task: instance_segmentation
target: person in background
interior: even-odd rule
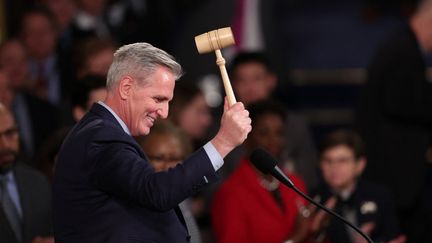
[[[67,82],[68,78],[63,71],[68,70],[69,66],[63,65],[63,61],[68,61],[68,58],[61,58],[57,52],[57,42],[58,40],[57,29],[54,18],[48,10],[44,8],[34,8],[24,12],[21,23],[21,33],[20,37],[23,44],[29,57],[28,62],[30,69],[30,74],[33,82],[30,91],[35,95],[50,102],[52,104],[58,106],[61,104],[62,98],[68,90],[69,87]]]
[[[59,113],[56,107],[49,103],[49,102],[34,95],[30,92],[31,86],[28,64],[28,56],[21,42],[15,39],[8,39],[0,45],[0,67],[1,71],[4,75],[0,80],[3,84],[5,88],[3,92],[9,95],[8,101],[3,101],[5,106],[12,111],[16,122],[20,128],[21,134],[20,138],[22,155],[29,159],[25,161],[31,163],[34,156],[44,141],[60,124]]]
[[[406,24],[387,37],[377,49],[375,54],[369,65],[367,81],[360,97],[356,120],[357,129],[366,145],[369,162],[364,174],[365,178],[387,186],[395,197],[396,208],[400,219],[402,231],[407,235],[408,242],[432,242],[432,235],[429,231],[432,227],[432,205],[427,201],[431,194],[432,161],[427,159],[427,152],[431,145],[432,123],[432,77],[426,68],[432,64],[432,1],[428,0],[419,1],[418,9],[409,19]]]
[[[160,121],[154,125],[150,134],[144,137],[143,136],[135,138],[147,153],[150,163],[154,168],[156,172],[165,171],[174,167],[192,153],[193,149],[191,141],[181,130],[169,121]],[[200,231],[190,208],[190,201],[187,199],[179,204],[179,205],[189,232],[191,236],[190,243],[200,243],[201,241]]]
[[[354,225],[356,225],[375,242],[388,242],[399,243],[405,241],[405,236],[399,235],[398,222],[394,205],[393,198],[388,190],[384,187],[367,181],[360,178],[366,166],[366,157],[363,143],[359,135],[352,131],[346,130],[337,130],[327,135],[323,140],[320,147],[320,166],[324,182],[313,194],[316,199],[341,215]],[[322,211],[313,215],[311,222],[311,231],[314,242],[322,242],[328,240],[333,243],[355,243],[364,242],[364,239],[356,232],[341,222]]]
[[[72,111],[70,115],[73,121],[72,124],[77,123],[91,108],[93,104],[106,98],[107,93],[105,77],[90,75],[78,81],[74,87],[71,97]],[[62,143],[72,126],[67,126],[67,125],[55,130],[45,141],[40,147],[35,157],[35,166],[46,175],[51,183],[54,178],[55,162]]]
[[[111,40],[107,39],[90,38],[81,42],[77,51],[77,56],[75,61],[77,65],[77,74],[78,78],[82,78],[87,75],[95,75],[106,76],[108,72],[109,67],[112,62],[115,49],[115,44]]]
[[[56,54],[59,60],[58,64],[60,68],[60,77],[62,85],[61,90],[62,99],[68,101],[69,97],[69,89],[77,78],[77,72],[75,63],[73,63],[73,56],[76,51],[76,47],[78,43],[74,39],[72,27],[72,23],[77,11],[76,0],[39,0],[39,7],[46,9],[49,13],[54,24],[57,38],[56,41]],[[62,103],[61,106],[65,106]]]
[[[27,242],[34,243],[53,243],[51,213],[51,190],[48,182],[42,174],[22,163],[19,158],[20,150],[19,139],[20,133],[11,112],[0,102],[0,226],[0,242],[17,243]]]
[[[73,47],[74,42],[72,34],[72,30],[71,26],[77,9],[75,0],[41,0],[41,3],[45,5],[47,9],[51,12],[54,18],[57,28],[59,38],[58,43],[59,41],[59,48],[60,52],[70,52]]]
[[[284,132],[284,127],[286,116],[284,108],[278,103],[265,100],[248,105],[253,129],[245,143],[248,151],[243,155],[240,164],[216,192],[212,203],[211,216],[213,228],[217,242],[226,243],[258,243],[262,242],[275,243],[287,242],[292,243],[302,242],[307,235],[308,223],[307,218],[301,213],[306,209],[304,200],[293,191],[281,184],[272,176],[263,174],[253,167],[248,157],[252,150],[256,148],[261,148],[265,149],[276,158],[280,158],[285,141]],[[301,191],[306,192],[305,184],[296,174],[288,173],[291,179]]]
[[[104,76],[94,75],[87,75],[81,79],[76,83],[74,88],[72,92],[71,100],[72,108],[72,114],[75,122],[78,122],[91,108],[94,103],[105,100],[107,93],[106,82]]]
[[[263,52],[241,52],[234,58],[229,67],[229,70],[233,88],[238,100],[244,103],[246,107],[252,103],[268,99],[272,99],[273,92],[277,86],[278,82],[277,75],[273,72],[272,65]],[[318,182],[318,167],[316,161],[316,150],[312,135],[305,118],[288,109],[285,114],[287,114],[285,131],[286,141],[282,153],[281,162],[280,166],[288,170],[295,172],[303,178],[309,188],[313,188]],[[239,159],[236,153],[231,153],[230,157],[235,161]],[[231,173],[228,170],[227,174]]]
[[[176,88],[174,92],[174,98],[170,105],[171,114],[168,118],[188,135],[192,140],[195,148],[202,146],[203,142],[209,137],[209,129],[212,123],[212,118],[209,107],[206,102],[203,92],[195,85],[190,83],[182,82]]]
[[[107,13],[108,1],[106,0],[76,0],[76,4],[77,8],[72,24],[72,34],[74,41],[78,43],[88,38],[97,38],[104,39],[112,37],[111,29],[107,20],[106,11]]]
[[[174,91],[174,97],[170,105],[170,114],[168,118],[170,120],[182,130],[192,141],[194,148],[198,148],[203,145],[208,138],[212,135],[211,126],[213,122],[211,113],[203,92],[195,83],[185,82],[188,80],[182,80],[182,82],[177,85]],[[211,187],[207,187],[199,193],[194,195],[190,200],[192,207],[192,212],[198,223],[200,228],[202,237],[205,242],[207,238],[211,238],[211,229],[209,217],[209,204],[212,193]],[[227,163],[224,167],[230,167],[232,163]],[[220,174],[223,169],[218,171],[220,176]]]
[[[28,63],[29,62],[28,55],[21,41],[13,38],[4,40],[0,45],[0,66],[5,72],[9,77],[10,81],[9,84],[12,89],[18,92],[26,91],[31,88],[32,82],[29,70]]]

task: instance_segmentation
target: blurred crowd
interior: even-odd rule
[[[378,47],[367,69],[367,79],[358,102],[355,122],[349,127],[335,129],[316,141],[307,118],[289,107],[277,94],[285,77],[279,72],[287,69],[277,50],[280,46],[266,14],[271,1],[257,0],[229,1],[230,22],[238,45],[223,51],[228,61],[228,69],[235,95],[249,109],[253,129],[246,142],[228,155],[220,172],[220,182],[181,203],[180,207],[191,235],[191,242],[249,242],[299,243],[304,242],[365,242],[357,233],[320,211],[272,177],[261,173],[252,166],[249,157],[254,148],[263,148],[276,158],[280,166],[299,189],[338,213],[365,232],[376,242],[432,242],[432,79],[427,67],[432,65],[432,1],[396,1],[365,1],[364,17],[370,20],[375,18],[385,6],[400,7],[399,11],[406,17],[404,24]],[[55,242],[52,237],[50,184],[55,172],[56,155],[70,128],[83,117],[93,104],[106,96],[106,75],[116,49],[121,45],[136,42],[147,42],[181,57],[184,53],[180,30],[187,30],[192,16],[199,15],[196,10],[210,1],[69,0],[0,1],[3,18],[0,47],[0,201],[0,242],[23,242],[42,243]],[[202,69],[196,63],[198,71],[187,74],[176,85],[168,119],[155,124],[149,136],[136,138],[157,171],[167,170],[179,163],[215,134],[223,107],[214,100],[223,92],[216,85],[216,97],[208,83],[199,82]],[[194,68],[186,64],[186,72]]]

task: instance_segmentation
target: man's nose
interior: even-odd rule
[[[160,108],[159,110],[158,108],[158,114],[160,118],[165,119],[168,117],[169,108],[168,104],[163,104]]]

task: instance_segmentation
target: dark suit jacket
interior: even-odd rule
[[[187,230],[173,209],[183,200],[197,191],[206,184],[216,180],[216,175],[213,167],[204,149],[200,149],[180,165],[165,172],[155,173],[148,161],[141,148],[132,137],[126,134],[110,112],[99,104],[95,104],[90,111],[73,129],[64,142],[58,156],[54,180],[54,232],[57,243],[68,242],[106,242],[188,242]]]
[[[13,112],[16,120],[19,126],[23,126],[23,121],[20,119],[26,119],[29,124],[29,129],[31,130],[32,140],[28,141],[21,141],[21,154],[28,158],[24,161],[31,164],[33,157],[43,143],[49,136],[59,125],[58,113],[57,108],[52,105],[48,102],[26,92],[16,93],[13,106]],[[28,142],[32,147],[32,151],[28,146]],[[20,139],[23,139],[22,135]],[[22,130],[21,132],[26,132]]]
[[[31,242],[32,239],[37,236],[47,236],[52,235],[52,228],[51,193],[50,186],[46,178],[42,174],[27,166],[18,164],[14,168],[15,177],[21,204],[23,216],[23,238],[25,243]],[[14,234],[8,222],[4,212],[0,207],[0,242],[11,243],[17,242]]]
[[[430,142],[430,134],[432,126],[432,84],[426,80],[426,67],[423,54],[411,29],[407,26],[387,39],[379,49],[368,70],[368,80],[363,93],[357,119],[359,131],[365,141],[368,158],[368,164],[364,176],[387,186],[394,193],[398,208],[403,209],[413,208],[418,201],[425,181],[425,171],[426,167],[425,158],[427,148]]]
[[[366,223],[374,223],[374,229],[370,237],[375,242],[386,242],[395,238],[399,234],[398,223],[393,201],[388,190],[385,188],[379,185],[364,181],[360,181],[357,185],[355,190],[348,199],[343,200],[339,197],[334,209],[339,214],[345,217],[344,210],[348,209],[354,212],[356,220],[356,225],[359,227]],[[330,221],[324,231],[328,239],[333,243],[347,243],[352,242],[347,230],[347,226],[337,219],[330,216]],[[315,193],[311,193],[314,197],[319,196],[320,202],[324,204],[330,197],[335,195],[324,183]]]

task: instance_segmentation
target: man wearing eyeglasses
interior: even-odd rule
[[[54,242],[52,237],[51,208],[51,193],[49,184],[42,174],[18,162],[18,155],[20,151],[19,140],[19,132],[14,119],[9,110],[0,102],[0,227],[0,242],[17,243],[25,242],[38,243],[47,243]]]

